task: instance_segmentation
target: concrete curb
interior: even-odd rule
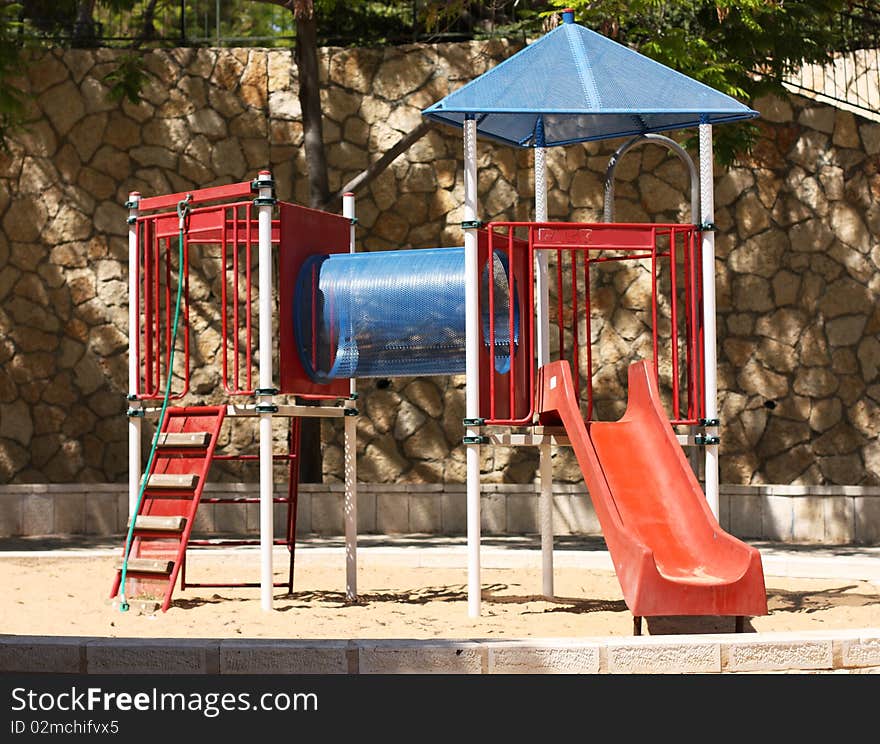
[[[860,673],[880,673],[880,627],[860,630],[749,634],[492,640],[476,639],[446,640],[365,640],[361,641],[282,639],[157,639],[31,636],[0,636],[0,673],[52,673],[255,674],[543,674],[550,673],[581,674]]]

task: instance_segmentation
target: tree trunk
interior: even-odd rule
[[[144,9],[140,41],[150,41],[156,38],[157,34],[154,22],[155,20],[155,11],[157,0],[149,0]]]
[[[308,170],[310,206],[318,208],[328,199],[329,191],[327,168],[322,129],[322,118],[317,53],[317,38],[316,19],[313,13],[295,14],[296,22],[296,36],[295,59],[299,81],[299,99],[301,107],[304,138],[304,148]]]
[[[323,139],[317,42],[317,23],[312,2],[295,2],[293,8],[296,27],[296,42],[294,58],[298,73],[299,91],[304,137],[304,145],[308,174],[310,207],[319,207],[328,199],[329,191],[327,165]],[[323,464],[321,434],[321,420],[317,418],[303,418],[301,423],[300,444],[300,481],[304,483],[319,483],[323,481]],[[317,406],[317,402],[299,399],[298,403]]]
[[[94,17],[93,17],[96,0],[79,0],[77,10],[77,16],[74,23],[73,34],[73,41],[75,46],[89,46],[94,45],[96,38]]]

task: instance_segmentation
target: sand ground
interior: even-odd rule
[[[345,601],[345,574],[343,554],[305,555],[297,562],[294,593],[276,588],[273,612],[261,611],[258,588],[195,588],[175,591],[173,605],[167,613],[120,612],[108,598],[114,574],[115,555],[86,552],[31,555],[0,553],[0,634],[114,637],[289,638],[376,639],[596,637],[632,635],[632,617],[625,605],[613,571],[572,566],[571,559],[555,569],[555,600],[542,599],[539,563],[482,569],[483,602],[481,618],[467,618],[466,573],[463,559],[456,565],[428,565],[422,560],[363,550],[359,553],[358,585],[360,601],[354,605]],[[769,615],[747,619],[747,632],[836,630],[880,627],[880,585],[873,580],[800,578],[766,575]],[[217,551],[194,551],[188,565],[189,581],[259,581],[259,554],[251,550],[218,556]],[[647,618],[642,634],[733,633],[734,618],[698,617]],[[277,580],[285,578],[286,564],[276,560]]]

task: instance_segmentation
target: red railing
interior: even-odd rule
[[[481,324],[481,331],[484,335],[481,346],[481,410],[486,421],[491,424],[517,426],[531,424],[534,412],[534,393],[536,382],[536,369],[534,363],[534,296],[533,267],[528,244],[516,238],[512,229],[504,236],[489,229],[485,242],[480,235],[480,265],[486,267],[487,281],[479,283],[481,315],[487,318],[487,329]],[[502,308],[496,313],[496,296],[495,257],[505,259],[507,291],[504,300],[507,304],[506,314]],[[505,334],[499,342],[496,319],[504,320]],[[507,357],[508,363],[499,365],[499,360]]]
[[[164,208],[174,203],[175,211],[139,216],[136,221],[137,259],[140,272],[133,301],[139,314],[139,332],[134,342],[139,368],[137,396],[141,400],[162,398],[168,378],[177,284],[183,274],[182,300],[175,351],[175,369],[170,372],[180,379],[182,387],[169,397],[175,401],[185,397],[189,390],[191,373],[190,273],[193,248],[202,260],[210,260],[208,246],[219,246],[221,326],[221,376],[223,388],[229,395],[252,395],[257,372],[254,355],[256,328],[254,259],[257,253],[258,237],[257,211],[251,200],[191,207],[185,219],[182,273],[178,263],[179,218],[176,211],[177,197],[184,198],[186,194],[142,200],[141,207]],[[238,184],[235,188],[225,186],[223,196],[239,196],[250,191],[250,184]],[[272,221],[272,241],[277,245],[279,238],[278,219]]]
[[[594,413],[594,351],[592,347],[592,325],[591,268],[611,262],[649,262],[650,285],[651,344],[654,370],[659,382],[661,355],[669,364],[669,411],[671,424],[696,424],[704,416],[705,400],[703,368],[699,231],[692,225],[652,224],[495,222],[488,226],[490,250],[506,250],[511,273],[509,284],[525,281],[529,286],[527,306],[522,309],[522,317],[535,312],[534,257],[543,251],[556,270],[549,272],[548,282],[555,283],[555,294],[551,289],[550,323],[559,338],[556,348],[551,348],[551,359],[569,359],[577,392],[585,404],[586,418],[591,419]],[[492,364],[488,371],[490,395],[488,423],[514,425],[530,423],[534,411],[516,418],[496,416],[496,388],[503,381]],[[517,241],[520,249],[527,244],[529,267],[524,276],[513,271],[515,234],[525,239]],[[487,344],[491,349],[495,346],[494,295],[490,279],[488,298],[490,324]],[[534,359],[534,338],[523,338],[516,353]],[[668,295],[662,308],[659,277],[664,268],[667,273]],[[512,402],[515,397],[513,374],[507,380],[506,398]],[[661,338],[660,324],[669,320],[669,339]],[[528,376],[529,389],[534,392],[534,361]],[[511,303],[508,333],[513,334],[513,308]],[[584,388],[582,392],[579,372],[583,372]],[[586,371],[580,367],[583,353]],[[585,330],[581,338],[581,322]]]

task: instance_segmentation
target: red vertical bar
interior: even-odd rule
[[[678,310],[677,287],[676,252],[676,233],[674,227],[669,233],[669,254],[671,295],[670,299],[671,327],[670,333],[672,374],[672,399],[673,418],[678,419],[680,415],[679,366],[678,343]]]
[[[701,235],[697,233],[695,241],[696,248],[694,261],[696,282],[695,282],[697,302],[695,303],[697,327],[698,328],[697,339],[698,360],[697,369],[698,373],[699,407],[698,418],[705,417],[706,392],[705,387],[705,356],[703,352],[704,346],[703,310],[703,286],[702,263],[702,250]]]
[[[146,270],[145,266],[141,269],[141,257],[146,255],[143,246],[146,241],[147,231],[147,221],[139,221],[137,236],[137,264],[139,274],[135,283],[134,282],[136,292],[134,300],[135,304],[134,306],[138,323],[135,341],[135,350],[138,369],[136,385],[136,393],[140,395],[144,392],[141,384],[142,378],[141,356],[142,348],[142,343],[141,339],[142,335],[141,325],[143,316],[141,310],[141,283],[143,280],[143,274]]]
[[[240,366],[239,349],[239,254],[240,246],[237,239],[233,247],[233,367],[233,386],[236,393],[239,389],[239,370]],[[249,211],[246,214],[246,242],[250,241],[250,218]]]
[[[155,337],[154,358],[155,356],[154,385],[154,395],[158,395],[161,387],[161,316],[160,293],[160,270],[161,264],[160,241],[157,230],[154,245],[154,269],[155,281],[154,285]]]
[[[227,291],[228,274],[227,253],[228,230],[226,217],[228,208],[223,209],[223,223],[221,233],[220,259],[222,264],[221,303],[222,373],[222,383],[225,390],[229,393],[228,376],[228,334]],[[233,237],[236,229],[235,216],[235,208],[231,208],[232,219]]]
[[[508,269],[508,336],[509,368],[508,393],[509,401],[508,412],[511,420],[516,418],[516,404],[515,385],[516,381],[515,366],[515,328],[516,278],[514,270],[513,242],[514,234],[514,229],[511,225],[508,229],[508,243],[507,247]]]
[[[487,270],[488,270],[488,321],[489,325],[488,332],[489,367],[488,371],[489,381],[489,405],[490,419],[496,419],[495,392],[495,384],[496,370],[495,359],[496,355],[495,336],[495,313],[494,280],[494,241],[492,237],[494,231],[489,231]]]
[[[171,266],[172,252],[171,239],[166,237],[165,244],[165,359],[166,379],[165,384],[170,390],[172,377],[171,362],[172,333],[173,315],[173,305],[171,291]]]
[[[146,224],[149,229],[145,234],[144,253],[144,276],[143,280],[144,308],[144,394],[147,396],[151,395],[152,372],[153,328],[153,312],[152,299],[153,295],[152,282],[153,247],[152,220],[148,220]]]
[[[559,358],[564,360],[564,313],[563,290],[562,265],[562,251],[557,249],[557,324],[559,332]]]
[[[701,398],[699,365],[702,354],[699,345],[699,332],[698,317],[699,307],[697,279],[697,233],[691,228],[688,241],[689,249],[690,294],[691,334],[691,360],[690,365],[692,382],[691,395],[693,401],[691,417],[695,420],[700,419]]]
[[[569,252],[571,256],[571,261],[572,283],[571,289],[572,293],[572,322],[573,344],[573,365],[572,374],[576,397],[579,401],[580,395],[579,349],[578,316],[577,279],[577,250],[574,249]]]
[[[587,373],[586,377],[587,397],[587,420],[591,420],[592,416],[593,402],[592,373],[592,344],[591,321],[591,301],[590,278],[590,259],[589,248],[584,253],[585,308],[584,309],[586,325],[585,326],[585,339],[587,359]]]
[[[184,284],[183,295],[184,308],[183,306],[184,334],[184,373],[182,389],[178,397],[183,398],[189,390],[190,376],[190,342],[189,319],[189,271],[188,273],[189,238],[185,234],[183,245],[183,267],[179,268],[178,282],[182,273]]]
[[[249,392],[253,387],[252,380],[252,362],[253,358],[252,343],[252,243],[248,241],[246,249],[246,258],[247,262],[246,275],[246,296],[247,300],[246,311],[246,386]],[[249,224],[251,217],[251,206],[249,202],[247,206]]]
[[[659,385],[659,367],[658,340],[657,275],[657,262],[656,229],[652,228],[651,232],[652,236],[651,261],[652,289],[652,338],[655,376]]]
[[[690,231],[684,230],[683,235],[682,247],[683,253],[683,276],[685,307],[685,354],[687,397],[687,419],[693,419],[694,415],[693,357],[692,352],[693,337],[692,328],[692,280],[691,273],[692,269],[691,260]]]
[[[529,386],[531,393],[531,412],[533,416],[536,403],[536,371],[535,340],[535,319],[534,266],[535,253],[534,244],[534,228],[531,224],[528,228],[528,283],[528,306],[525,311],[530,319],[531,330],[529,334],[527,354],[530,373],[529,378]]]

